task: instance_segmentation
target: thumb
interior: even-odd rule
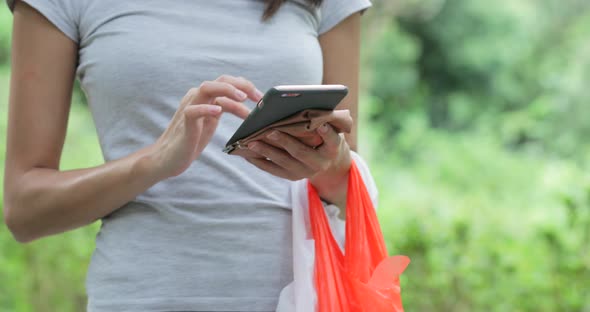
[[[324,142],[321,147],[321,150],[327,151],[328,153],[332,153],[337,151],[339,147],[341,138],[340,136],[333,128],[329,123],[325,123],[317,129],[317,132],[320,136]]]

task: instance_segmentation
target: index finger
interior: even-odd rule
[[[231,113],[241,118],[245,118],[249,113],[249,109],[241,102],[247,98],[246,94],[231,84],[223,82],[213,81],[215,82],[208,81],[204,81],[199,88],[194,88],[190,90],[186,97],[186,102],[185,106],[191,105],[208,104],[216,104],[222,107],[223,111]],[[221,98],[226,98],[226,100],[218,100]]]
[[[250,114],[250,109],[241,102],[235,101],[227,97],[218,97],[212,102],[220,106],[224,112],[229,112],[243,119],[244,119]]]
[[[245,92],[252,101],[257,102],[263,97],[263,93],[255,87],[254,83],[242,77],[236,77],[229,75],[223,75],[215,80],[222,82],[228,83]]]

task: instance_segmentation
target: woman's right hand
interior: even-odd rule
[[[179,175],[187,169],[193,161],[197,159],[210,140],[217,126],[222,112],[229,112],[243,119],[248,116],[249,110],[242,102],[248,98],[257,103],[264,95],[255,87],[253,83],[243,78],[224,75],[213,81],[205,81],[197,88],[190,89],[181,102],[168,127],[155,144],[150,147],[154,169],[157,175],[163,179]]]

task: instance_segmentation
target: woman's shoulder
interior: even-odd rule
[[[75,42],[79,42],[79,33],[78,28],[81,4],[88,1],[82,0],[6,0],[8,7],[13,12],[18,1],[25,3],[37,11],[42,15],[61,31],[68,37]]]
[[[321,34],[326,32],[334,27],[351,15],[358,12],[363,12],[370,7],[372,4],[370,0],[322,0],[319,10],[319,26],[318,33]]]

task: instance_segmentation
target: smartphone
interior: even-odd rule
[[[267,91],[263,97],[236,131],[226,144],[223,151],[227,153],[231,152],[234,148],[234,143],[274,123],[291,116],[303,110],[310,109],[333,110],[348,93],[348,88],[343,85],[283,85],[276,86]]]

